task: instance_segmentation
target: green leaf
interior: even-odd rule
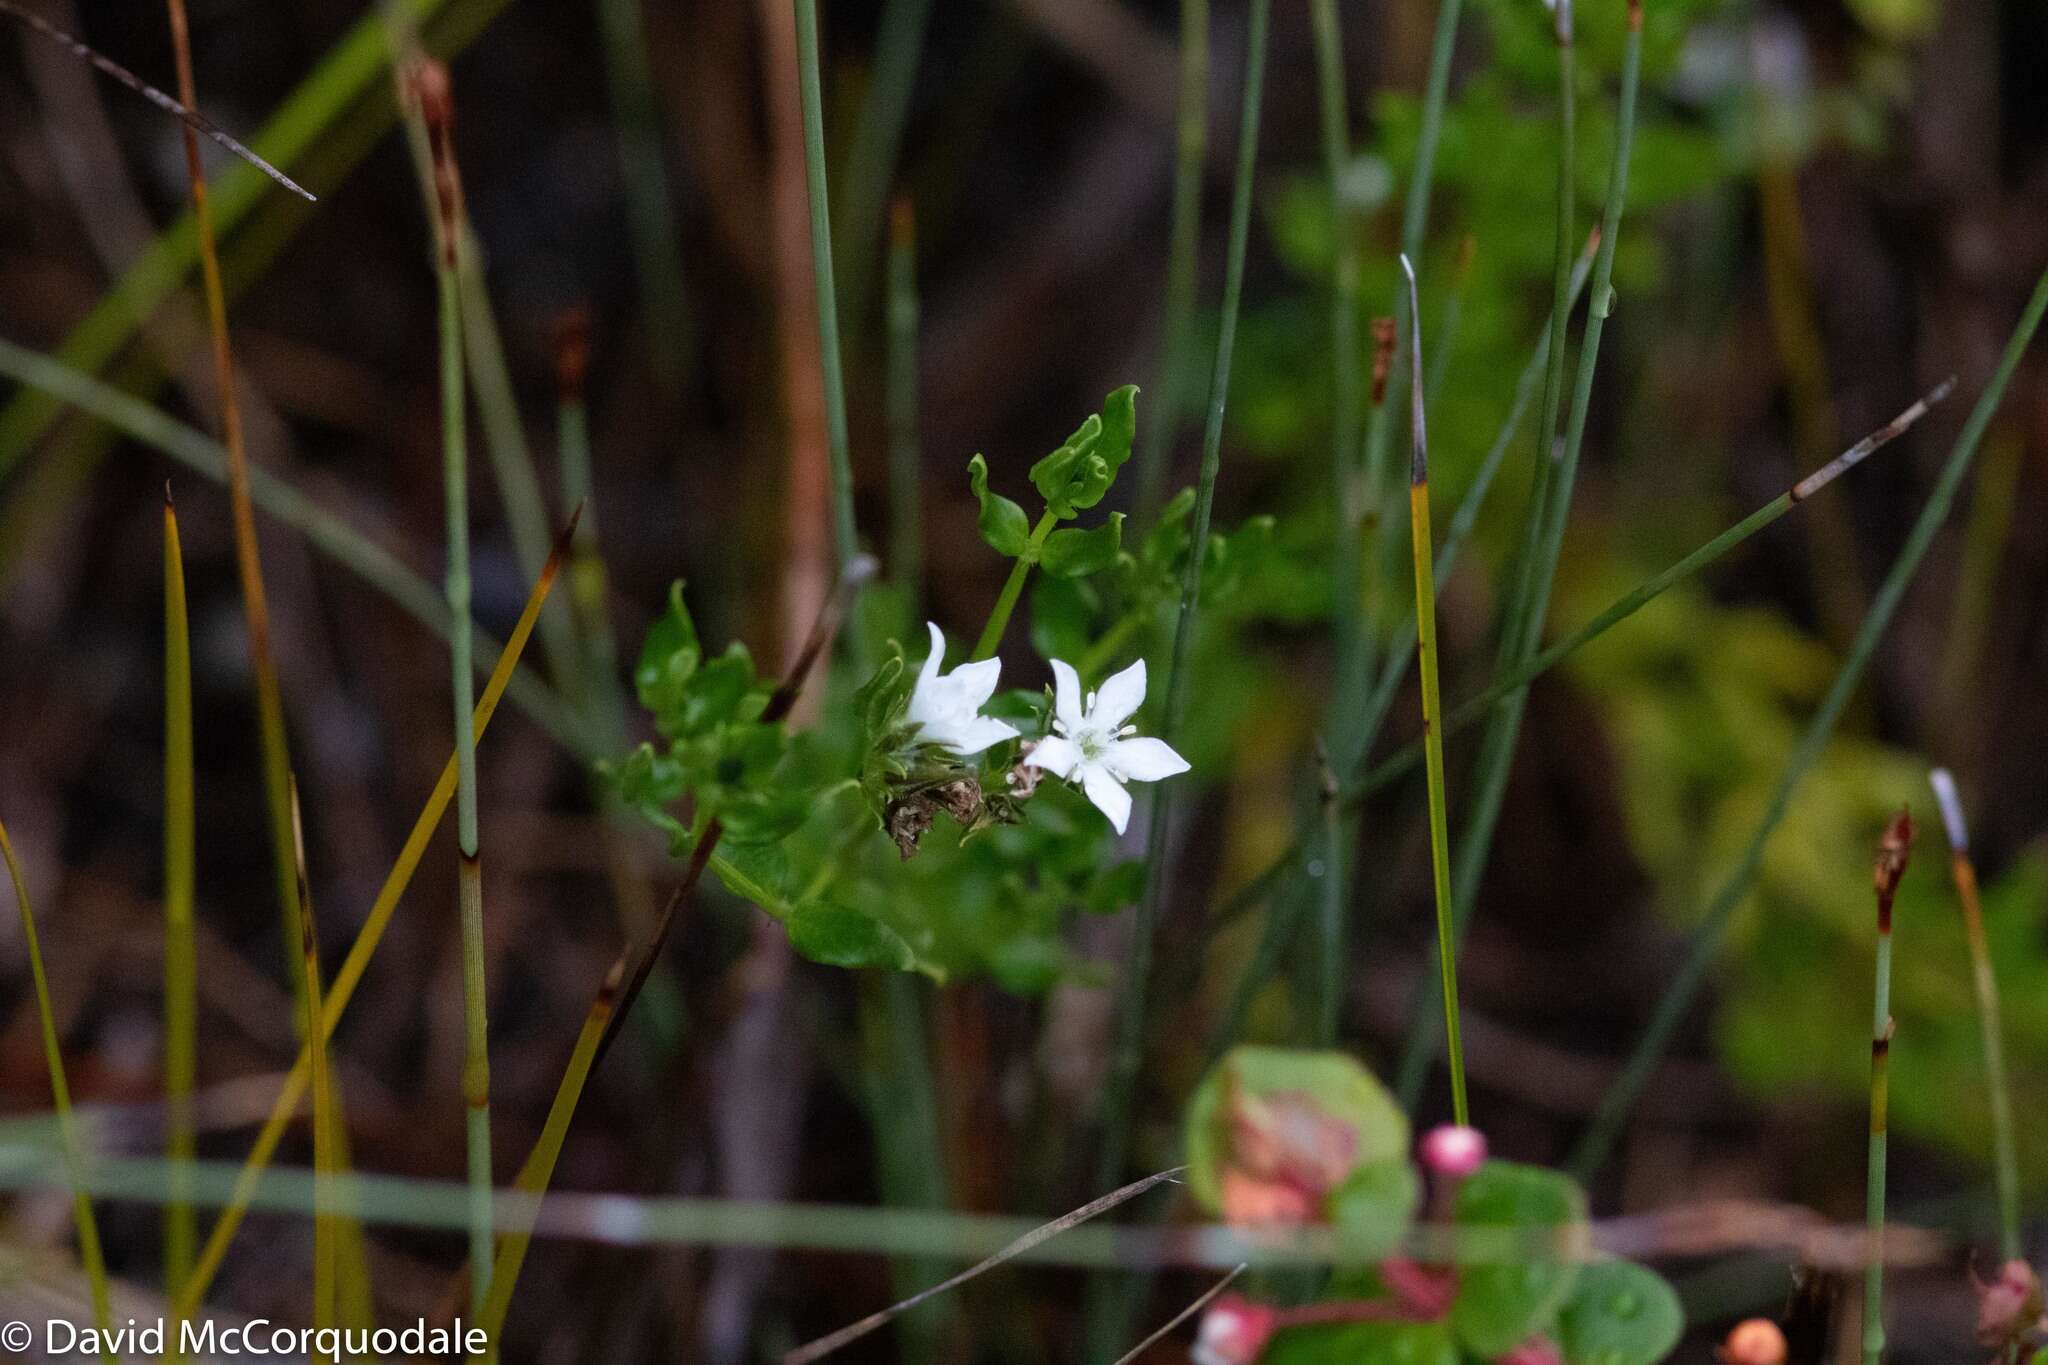
[[[1124,514],[1117,511],[1100,526],[1091,530],[1067,528],[1054,531],[1046,539],[1041,549],[1040,564],[1047,574],[1061,578],[1075,578],[1096,572],[1114,563],[1121,550],[1121,538]]]
[[[978,453],[969,462],[970,487],[979,504],[979,529],[984,540],[1001,555],[1013,559],[1024,553],[1029,539],[1029,521],[1022,507],[1015,502],[991,491],[988,486],[988,469],[984,457]]]
[[[635,685],[641,704],[660,720],[675,714],[681,707],[681,690],[701,661],[701,648],[694,625],[683,599],[683,584],[679,579],[671,585],[668,609],[648,630],[635,671]]]
[[[799,907],[788,923],[792,945],[806,958],[827,965],[843,967],[878,967],[896,970],[910,970],[917,965],[917,956],[907,942],[894,930],[866,914],[826,902],[811,902]]]
[[[1490,1357],[1504,1353],[1548,1326],[1551,1318],[1572,1289],[1578,1268],[1567,1256],[1567,1239],[1582,1234],[1586,1213],[1584,1195],[1569,1177],[1543,1168],[1490,1160],[1458,1187],[1453,1218],[1461,1231],[1478,1232],[1475,1260],[1461,1267],[1459,1291],[1450,1313],[1460,1339],[1472,1352]]]
[[[1360,1167],[1329,1196],[1327,1211],[1331,1222],[1339,1231],[1345,1256],[1359,1262],[1376,1261],[1398,1250],[1410,1226],[1421,1197],[1420,1180],[1413,1165],[1406,1158],[1396,1158]]]
[[[1460,1355],[1450,1330],[1445,1323],[1362,1322],[1342,1325],[1289,1328],[1276,1333],[1259,1359],[1259,1365],[1459,1365]]]
[[[750,655],[743,644],[734,641],[724,654],[703,665],[685,680],[679,690],[679,707],[661,718],[663,733],[695,735],[741,718],[741,707],[756,679]]]
[[[1675,1347],[1684,1331],[1684,1314],[1676,1294],[1663,1278],[1646,1268],[1625,1260],[1596,1262],[1581,1268],[1575,1288],[1559,1314],[1559,1339],[1569,1365],[1655,1365]]]
[[[1409,1123],[1385,1088],[1363,1065],[1346,1053],[1242,1046],[1227,1053],[1192,1096],[1187,1113],[1186,1149],[1190,1189],[1209,1212],[1222,1212],[1222,1177],[1225,1169],[1239,1164],[1234,1147],[1233,1123],[1242,1119],[1247,1100],[1257,1104],[1288,1103],[1298,1115],[1348,1131],[1353,1142],[1351,1167],[1329,1183],[1333,1190],[1361,1166],[1406,1159],[1409,1142]]]
[[[1030,480],[1044,498],[1049,511],[1064,521],[1099,502],[1113,482],[1117,472],[1130,457],[1135,431],[1135,386],[1126,385],[1106,396],[1102,413],[1090,416],[1063,445],[1032,466]]]
[[[711,858],[709,867],[731,894],[755,905],[778,920],[786,920],[793,914],[787,903],[796,878],[786,850],[779,844],[722,845],[722,851]]]

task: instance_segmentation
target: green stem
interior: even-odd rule
[[[1023,553],[1016,559],[973,651],[970,661],[979,661],[992,657],[999,645],[1044,541],[1057,523],[1055,514],[1048,509],[1033,527]]]
[[[1708,906],[1689,944],[1687,955],[1620,1075],[1607,1092],[1573,1155],[1570,1168],[1582,1178],[1600,1169],[1630,1109],[1690,1008],[1730,918],[1749,890],[1769,839],[1783,819],[1802,778],[1820,756],[1931,543],[1945,521],[1991,419],[2048,306],[2048,273],[2043,274],[2006,346],[1997,369],[1954,444],[1936,484],[1864,618],[1849,653],[1784,768],[1770,802],[1733,869]]]
[[[1202,195],[1206,157],[1210,14],[1208,0],[1180,0],[1179,87],[1176,127],[1176,151],[1162,343],[1161,374],[1157,401],[1140,444],[1136,506],[1141,521],[1148,521],[1163,501],[1169,459],[1182,405],[1180,379],[1195,302]]]
[[[888,188],[896,182],[901,145],[935,0],[886,0],[877,29],[870,77],[848,155],[835,231],[835,258],[850,335],[860,337],[868,312],[875,259],[882,230]]]
[[[1879,936],[1877,949],[1866,1191],[1867,1258],[1863,1310],[1863,1354],[1865,1365],[1881,1365],[1885,1347],[1882,1304],[1887,1176],[1889,1057],[1893,1028],[1889,1007],[1892,947],[1888,923]]]
[[[822,108],[817,0],[794,0],[797,28],[800,100],[802,114],[815,295],[830,455],[835,539],[839,564],[844,567],[858,552],[849,443],[843,382],[836,288],[834,282]]]
[[[1209,539],[1247,255],[1270,17],[1270,0],[1252,0],[1248,21],[1246,57],[1223,296],[1190,542],[1167,680],[1162,736],[1169,741],[1178,733],[1190,690],[1189,662],[1199,603],[1204,547]],[[1099,1189],[1116,1186],[1126,1165],[1144,1039],[1146,989],[1151,969],[1153,935],[1162,901],[1169,842],[1171,787],[1160,787],[1153,795],[1148,824],[1145,891],[1131,925],[1119,982],[1118,1009],[1111,1064],[1101,1110],[1102,1135],[1095,1181]],[[1091,1356],[1099,1358],[1114,1352],[1123,1330],[1123,1311],[1109,1285],[1098,1284],[1090,1311]]]
[[[471,1205],[470,1242],[475,1273],[471,1287],[471,1312],[480,1311],[488,1291],[493,1216],[490,1135],[487,1000],[474,728],[471,719],[474,706],[470,620],[471,597],[467,477],[466,397],[464,380],[463,313],[457,258],[459,235],[446,231],[437,272],[441,310],[441,392],[443,416],[445,508],[448,557],[446,592],[452,625],[451,672],[457,779],[457,827],[465,1041],[462,1087],[465,1108]]]

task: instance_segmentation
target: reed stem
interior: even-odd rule
[[[1867,1259],[1863,1311],[1863,1354],[1866,1365],[1881,1365],[1885,1345],[1882,1306],[1885,1231],[1888,1122],[1889,1055],[1895,1029],[1890,1009],[1892,962],[1892,913],[1895,891],[1907,864],[1914,830],[1910,815],[1904,809],[1890,823],[1881,841],[1873,872],[1878,913],[1871,1060],[1870,1117],[1866,1189]]]
[[[891,568],[894,581],[914,605],[923,598],[924,586],[920,447],[919,438],[919,306],[915,210],[909,197],[898,197],[892,208],[887,271],[887,411],[889,439]]]
[[[1987,1087],[1992,1123],[1995,1179],[2000,1220],[2001,1257],[2008,1261],[2021,1257],[2020,1202],[2016,1132],[2004,1051],[1999,992],[1988,943],[1965,816],[1952,774],[1939,767],[1929,774],[1951,849],[1951,873],[1963,915],[1973,968],[1973,979],[1985,1056]]]
[[[853,497],[853,482],[845,402],[837,298],[834,276],[823,123],[817,0],[793,0],[796,15],[800,96],[811,235],[813,274],[831,468],[834,528],[838,562],[843,570],[859,552]]]

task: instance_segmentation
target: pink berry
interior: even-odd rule
[[[1441,1178],[1458,1179],[1471,1175],[1487,1158],[1487,1143],[1483,1134],[1474,1127],[1442,1124],[1425,1135],[1421,1145],[1421,1161],[1431,1173]]]
[[[1718,1359],[1726,1365],[1785,1365],[1788,1349],[1786,1338],[1776,1324],[1767,1319],[1753,1318],[1738,1324],[1729,1334],[1724,1344],[1717,1352]]]

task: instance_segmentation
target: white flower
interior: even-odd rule
[[[943,677],[939,673],[945,650],[944,638],[938,626],[928,622],[932,648],[923,664],[909,702],[907,719],[918,728],[918,738],[964,756],[974,755],[995,744],[1017,736],[1019,732],[1010,725],[978,713],[994,692],[999,677],[1000,661],[992,659],[964,664]]]
[[[1079,679],[1073,667],[1059,660],[1050,661],[1056,680],[1053,734],[1039,741],[1021,761],[1064,779],[1078,780],[1089,800],[1103,812],[1120,835],[1127,827],[1133,801],[1123,785],[1130,781],[1156,781],[1188,770],[1190,765],[1166,743],[1156,738],[1134,738],[1135,726],[1124,724],[1144,700],[1147,684],[1145,663],[1142,659],[1107,680],[1082,706]]]

